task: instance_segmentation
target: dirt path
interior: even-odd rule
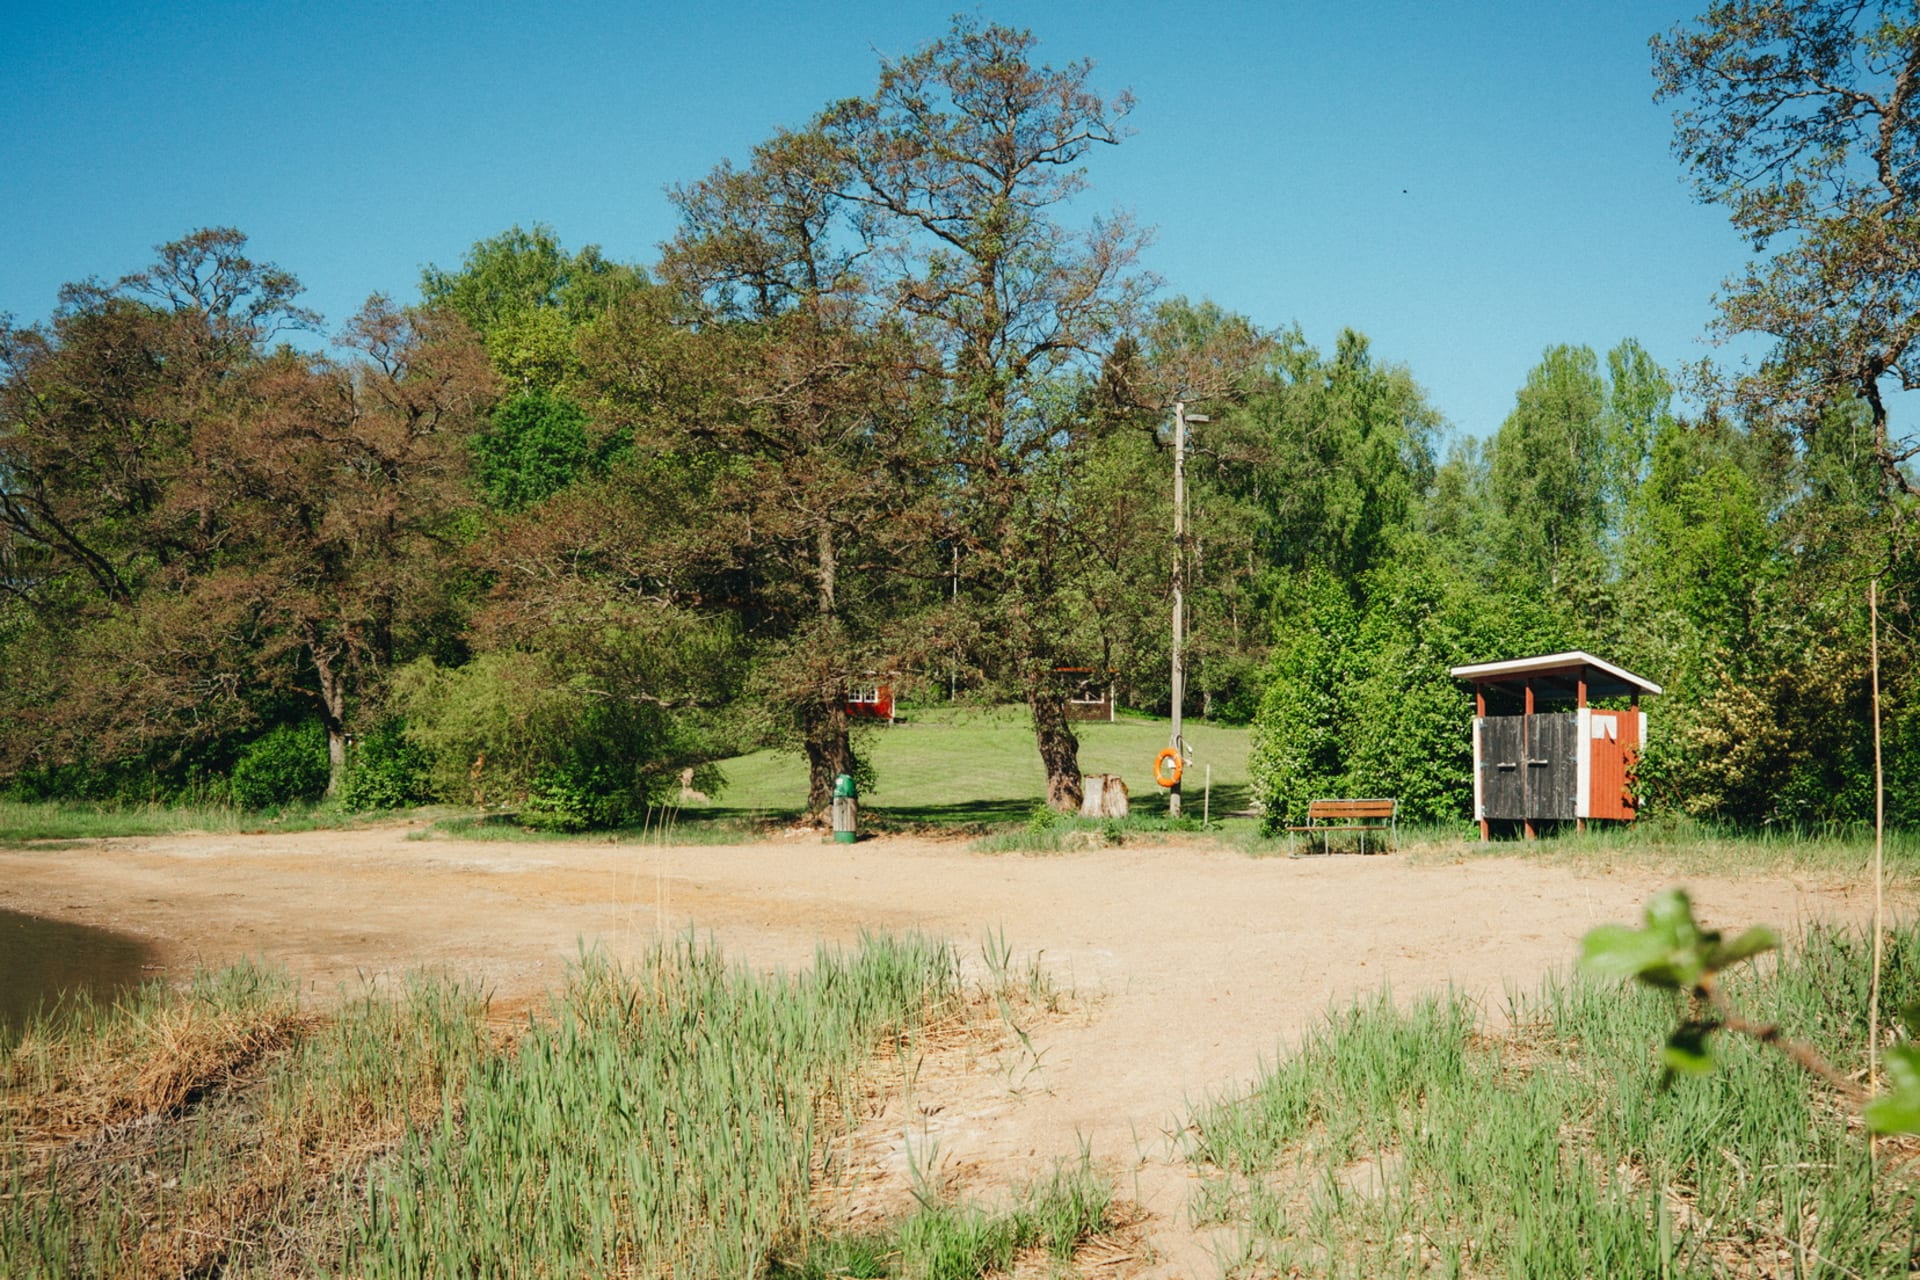
[[[730,957],[759,966],[806,964],[818,940],[852,943],[862,929],[919,929],[951,939],[978,965],[981,940],[998,930],[1018,955],[1039,954],[1058,982],[1081,996],[1083,1013],[1035,1028],[1032,1052],[925,1073],[910,1109],[889,1112],[893,1133],[875,1135],[875,1160],[904,1169],[906,1143],[936,1154],[949,1174],[990,1192],[1088,1144],[1154,1216],[1161,1274],[1213,1274],[1200,1243],[1177,1229],[1187,1183],[1165,1140],[1186,1100],[1235,1086],[1333,1004],[1386,984],[1402,996],[1452,983],[1497,1005],[1508,984],[1531,987],[1547,969],[1569,962],[1580,934],[1599,921],[1636,919],[1641,902],[1669,879],[1640,873],[1583,876],[1539,862],[1481,858],[1452,863],[1385,857],[1253,861],[1234,853],[1193,848],[1127,848],[1043,858],[974,855],[957,843],[885,838],[850,847],[803,841],[712,848],[409,840],[405,826],[340,832],[129,839],[61,849],[0,852],[0,907],[128,932],[151,940],[172,967],[258,955],[292,968],[316,994],[425,967],[480,977],[505,1001],[530,1000],[558,980],[583,941],[630,955],[665,929],[711,931]],[[1702,918],[1731,924],[1865,918],[1871,902],[1841,886],[1809,880],[1693,881]]]

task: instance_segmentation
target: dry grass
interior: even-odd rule
[[[303,1017],[286,978],[243,965],[220,974],[199,978],[187,999],[175,1001],[156,985],[145,988],[117,1004],[101,1005],[81,996],[29,1028],[5,1062],[6,1091],[0,1094],[0,1131],[33,1145],[56,1143],[141,1118],[177,1116],[209,1093],[242,1078],[265,1057],[286,1047],[311,1020]]]
[[[369,996],[324,1019],[301,1010],[285,977],[246,965],[196,977],[184,992],[150,985],[114,1004],[75,1003],[30,1027],[3,1065],[8,1086],[0,1100],[0,1178],[11,1206],[0,1226],[0,1269],[11,1275],[305,1275],[327,1270],[343,1240],[341,1212],[369,1166],[392,1151],[407,1126],[437,1117],[450,1088],[485,1051],[480,1001],[457,989],[418,987],[397,1001]]]

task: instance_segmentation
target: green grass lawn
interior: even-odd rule
[[[873,764],[876,784],[862,799],[864,810],[897,822],[994,823],[1024,820],[1044,800],[1045,779],[1025,708],[960,709],[944,708],[914,711],[893,726],[873,728],[858,740],[856,749]],[[1168,742],[1168,720],[1130,717],[1114,722],[1077,723],[1082,773],[1117,773],[1126,781],[1136,809],[1163,807],[1162,792],[1152,782],[1153,757]],[[806,803],[806,762],[797,752],[760,751],[722,763],[728,784],[711,805],[688,811],[750,815],[797,813]],[[1184,733],[1195,754],[1183,789],[1188,810],[1199,816],[1209,765],[1212,773],[1212,806],[1214,815],[1250,806],[1247,729],[1187,721]]]

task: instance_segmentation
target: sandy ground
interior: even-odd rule
[[[869,1142],[874,1163],[904,1171],[908,1146],[974,1191],[993,1192],[1089,1147],[1147,1213],[1153,1275],[1217,1275],[1207,1242],[1182,1227],[1189,1175],[1169,1150],[1186,1102],[1239,1085],[1336,1002],[1387,985],[1400,997],[1452,983],[1498,1009],[1509,986],[1531,988],[1548,969],[1569,963],[1581,933],[1598,922],[1636,920],[1642,902],[1670,879],[1645,873],[1579,874],[1534,860],[1383,857],[1257,860],[1205,848],[1130,847],[1041,858],[971,854],[962,843],[886,838],[847,847],[803,839],[734,847],[646,848],[608,845],[418,840],[402,827],[276,835],[163,837],[0,854],[0,907],[128,932],[149,940],[174,970],[254,955],[288,966],[318,995],[427,967],[481,978],[504,1003],[537,999],[585,943],[630,955],[665,930],[710,932],[731,958],[763,967],[806,964],[819,940],[852,943],[862,929],[926,931],[953,940],[978,969],[981,940],[996,930],[1020,957],[1038,954],[1059,985],[1076,993],[1075,1012],[1031,1026],[1032,1049],[978,1055],[916,1073],[913,1100],[888,1106]],[[1698,912],[1707,923],[1801,925],[1815,919],[1864,920],[1872,904],[1864,894],[1821,880],[1693,880]]]

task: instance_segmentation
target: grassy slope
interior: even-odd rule
[[[905,821],[1017,821],[1043,801],[1045,780],[1024,708],[973,710],[940,708],[913,712],[902,723],[865,732],[855,748],[873,763],[877,785],[862,799],[865,808]],[[1169,727],[1165,719],[1127,719],[1077,724],[1082,771],[1121,774],[1137,807],[1161,796],[1151,777],[1154,755],[1167,744]],[[761,751],[722,764],[729,783],[710,810],[741,813],[797,812],[806,798],[806,763],[797,753]],[[1185,790],[1190,808],[1200,806],[1207,765],[1212,765],[1214,813],[1248,806],[1248,730],[1188,722],[1185,734],[1195,753]]]

